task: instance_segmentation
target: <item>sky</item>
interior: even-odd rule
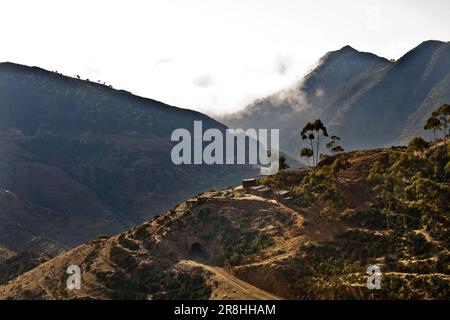
[[[94,81],[100,80],[117,88],[183,108],[194,109],[214,116],[238,111],[257,98],[266,96],[290,85],[303,76],[326,52],[350,45],[358,50],[372,52],[383,57],[396,59],[423,41],[431,39],[450,41],[450,0],[313,0],[129,0],[125,1],[107,0],[82,0],[72,1],[50,0],[1,0],[0,5],[0,60],[41,67],[71,76],[79,75]]]

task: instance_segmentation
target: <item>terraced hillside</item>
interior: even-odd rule
[[[99,238],[60,255],[0,287],[0,299],[77,299],[84,298],[107,299],[319,299],[405,299],[410,298],[429,299],[450,299],[449,240],[450,156],[442,143],[423,150],[408,147],[353,152],[325,159],[318,168],[300,169],[282,172],[257,182],[271,188],[272,192],[286,190],[290,195],[277,199],[269,192],[263,197],[252,194],[242,187],[230,188],[201,194],[140,226],[116,236]],[[67,291],[66,286],[66,268],[74,263],[82,269],[82,290]],[[382,272],[381,290],[369,290],[366,286],[369,265],[378,265]]]

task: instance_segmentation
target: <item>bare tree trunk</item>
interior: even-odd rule
[[[311,139],[310,138],[311,149],[313,153],[313,166],[315,166],[315,161],[314,152],[315,154],[314,149],[313,140]]]
[[[317,137],[317,147],[316,162],[316,167],[319,161],[319,154],[320,138],[320,132],[318,132]]]
[[[445,121],[444,124],[444,150],[447,150],[447,119],[443,120]]]

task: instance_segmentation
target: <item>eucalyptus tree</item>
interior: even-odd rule
[[[319,160],[320,146],[320,136],[322,135],[328,138],[328,133],[326,128],[320,119],[316,119],[313,123],[309,122],[304,126],[300,133],[303,140],[309,140],[310,146],[311,148],[305,148],[300,151],[300,153],[304,152],[306,154],[310,154],[313,159],[313,165],[316,166]],[[309,149],[311,151],[304,151],[305,149]],[[316,145],[314,147],[314,141]]]

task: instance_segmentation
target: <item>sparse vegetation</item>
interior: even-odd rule
[[[315,170],[303,178],[299,185],[295,186],[293,190],[294,198],[294,203],[301,208],[307,207],[312,204],[313,201],[320,199],[324,206],[324,213],[328,212],[334,208],[338,208],[342,203],[342,197],[334,181],[336,170],[340,170],[343,164],[336,164],[336,165]]]
[[[431,148],[419,154],[410,150],[405,152],[396,152],[392,153],[388,167],[384,168],[382,164],[378,162],[374,164],[369,176],[370,181],[376,182],[377,202],[378,207],[382,210],[388,219],[393,215],[403,215],[406,219],[416,221],[429,233],[439,239],[449,239],[450,216],[449,218],[450,206],[449,200],[450,196],[450,176],[445,168],[450,159],[446,151],[442,148]]]

